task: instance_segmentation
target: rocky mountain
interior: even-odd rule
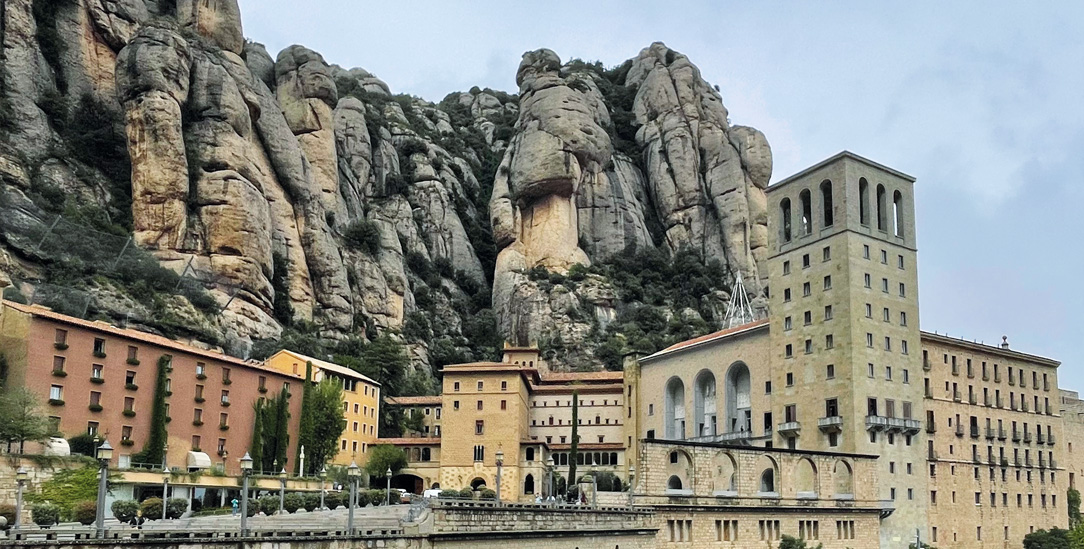
[[[225,348],[246,357],[281,341],[308,340],[322,350],[386,334],[408,345],[414,365],[435,368],[454,361],[494,358],[502,342],[543,345],[556,369],[615,367],[626,350],[646,351],[719,326],[733,276],[741,272],[751,293],[760,295],[767,240],[765,189],[771,174],[771,150],[758,130],[730,124],[719,93],[686,57],[657,42],[613,70],[576,60],[565,63],[549,49],[525,53],[517,74],[518,94],[475,88],[434,102],[392,93],[390,86],[361,68],[343,69],[303,46],[291,46],[272,57],[261,44],[245,40],[237,0],[9,0],[4,3],[0,106],[0,261],[8,298],[30,300]]]

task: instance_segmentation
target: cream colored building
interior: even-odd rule
[[[339,465],[348,465],[354,460],[361,466],[367,462],[369,449],[376,440],[378,435],[380,395],[381,384],[349,368],[295,352],[283,349],[265,360],[265,365],[281,372],[304,376],[308,362],[313,366],[313,381],[318,383],[326,379],[334,379],[343,386],[343,415],[347,423],[339,441],[339,449],[332,462]]]

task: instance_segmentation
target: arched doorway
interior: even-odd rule
[[[486,480],[480,477],[475,477],[470,483],[471,490],[478,491],[487,486]]]
[[[524,494],[529,494],[533,495],[535,492],[535,482],[534,478],[532,474],[528,474],[525,478],[524,485]]]
[[[391,480],[391,487],[394,489],[404,489],[411,493],[419,495],[423,493],[425,484],[424,479],[412,474],[405,474],[401,473],[393,476]]]
[[[726,426],[727,432],[750,432],[752,423],[751,400],[751,385],[749,368],[742,362],[736,362],[730,366],[726,376]]]

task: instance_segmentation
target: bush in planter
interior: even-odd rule
[[[300,493],[292,492],[286,494],[283,499],[283,506],[284,510],[291,514],[295,512],[304,505],[303,497]]]
[[[136,516],[139,510],[139,503],[133,500],[117,500],[112,503],[111,508],[113,514],[116,519],[123,523],[130,523]]]
[[[163,503],[161,498],[148,498],[139,504],[140,514],[144,520],[156,520],[162,518],[162,507]]]
[[[31,507],[32,519],[37,525],[43,528],[47,528],[57,523],[59,516],[59,508],[54,504],[47,502],[36,504]]]
[[[325,496],[325,506],[330,509],[335,509],[344,504],[344,495],[342,492],[328,491]]]
[[[375,506],[386,504],[387,496],[385,490],[377,489],[370,489],[363,492],[367,495],[368,502]]]
[[[0,516],[7,520],[6,521],[5,529],[10,528],[14,525],[15,513],[15,506],[11,504],[0,504]]]
[[[278,511],[279,507],[279,495],[266,495],[257,499],[260,511],[269,516]]]
[[[320,503],[320,494],[317,492],[311,492],[303,494],[302,498],[303,502],[303,506],[305,510],[311,512],[315,510],[319,507]]]
[[[82,501],[74,504],[72,508],[71,518],[76,521],[84,525],[89,525],[95,522],[97,511],[96,501]]]
[[[168,518],[173,519],[179,519],[188,509],[188,501],[184,498],[169,498],[166,503],[166,513]]]
[[[480,500],[496,500],[496,491],[486,488],[482,488],[480,491]]]

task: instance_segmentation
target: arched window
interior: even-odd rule
[[[822,202],[823,226],[828,227],[832,226],[834,221],[833,210],[832,183],[828,180],[824,180],[820,186]]]
[[[869,194],[868,183],[865,178],[860,178],[859,183],[859,199],[860,221],[861,225],[869,226],[870,222],[869,213]]]
[[[535,453],[535,449],[532,447],[527,447],[525,453],[525,457],[526,461],[533,461],[534,459]]]
[[[799,193],[799,198],[801,210],[801,234],[804,236],[812,233],[812,213],[811,194],[807,188]]]
[[[525,476],[524,487],[524,494],[535,494],[535,483],[533,475],[529,474]]]
[[[835,463],[833,472],[834,488],[834,496],[838,498],[844,498],[853,497],[854,490],[853,485],[852,471],[849,465],[846,461],[840,460]]]
[[[728,453],[724,452],[720,452],[714,459],[715,472],[714,470],[714,491],[737,492],[737,464],[733,457]]]
[[[708,370],[702,370],[695,380],[694,406],[697,429],[697,436],[712,436],[717,434],[716,397],[716,384],[714,375]]]
[[[791,202],[789,198],[784,198],[780,204],[780,212],[781,220],[782,238],[783,242],[790,242],[792,238],[791,213]]]
[[[818,491],[817,486],[817,473],[815,465],[808,459],[801,459],[797,464],[794,478],[796,487],[799,497],[810,497],[815,496]]]
[[[727,432],[750,432],[752,423],[751,404],[751,388],[750,373],[748,368],[743,362],[737,362],[731,365],[726,375],[726,426]]]
[[[773,469],[767,469],[763,471],[760,480],[760,492],[767,493],[775,492],[775,477]]]
[[[894,191],[893,200],[893,214],[894,234],[899,237],[903,237],[904,235],[902,212],[903,206],[903,197],[899,190]]]
[[[667,382],[665,396],[665,422],[666,438],[672,440],[679,440],[685,438],[685,401],[684,386],[680,378],[674,376]]]
[[[682,490],[682,482],[680,478],[676,475],[671,475],[667,482],[667,489],[672,490]]]
[[[887,231],[887,214],[886,191],[883,185],[878,185],[876,193],[877,207],[877,225],[879,230],[883,231]]]

